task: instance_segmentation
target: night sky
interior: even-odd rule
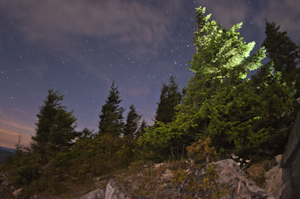
[[[18,134],[22,135],[21,144],[28,145],[32,136],[35,132],[36,115],[46,96],[49,89],[59,90],[65,96],[62,104],[67,106],[68,111],[74,110],[74,115],[77,119],[77,130],[81,130],[85,127],[98,131],[99,113],[108,96],[113,79],[121,94],[122,101],[121,106],[128,110],[131,104],[134,104],[138,112],[142,114],[148,124],[152,124],[160,93],[162,83],[168,83],[170,75],[173,75],[180,88],[184,87],[193,73],[188,70],[190,60],[195,52],[195,47],[193,43],[193,36],[195,28],[195,8],[201,6],[207,7],[207,14],[212,12],[212,18],[223,24],[224,28],[230,28],[234,23],[244,22],[240,33],[246,42],[256,41],[256,51],[265,38],[265,18],[271,22],[277,22],[281,27],[280,31],[287,31],[291,38],[296,44],[300,44],[300,0],[223,0],[171,0],[80,0],[0,0],[0,145],[13,148],[18,140]]]

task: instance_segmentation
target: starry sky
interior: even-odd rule
[[[256,41],[255,51],[259,48],[265,37],[264,28],[266,19],[281,26],[281,31],[287,31],[289,36],[296,44],[300,44],[300,0],[294,0],[166,0],[43,0],[0,0],[0,144],[6,147],[13,148],[18,141],[18,135],[22,135],[21,144],[28,145],[35,130],[36,115],[46,96],[49,89],[59,90],[64,96],[62,104],[67,106],[68,111],[74,110],[74,115],[77,119],[77,130],[81,130],[85,127],[98,130],[99,115],[101,108],[108,96],[113,79],[121,94],[122,101],[121,106],[128,110],[131,104],[135,105],[137,111],[143,115],[148,124],[152,124],[160,94],[160,90],[163,83],[168,83],[170,75],[173,75],[180,88],[184,87],[193,73],[188,70],[190,60],[195,52],[195,47],[193,43],[193,36],[195,29],[195,8],[201,6],[207,7],[207,14],[212,12],[212,18],[223,24],[224,28],[229,28],[236,23],[243,22],[241,33],[246,42]]]

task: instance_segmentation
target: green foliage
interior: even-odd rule
[[[123,131],[124,125],[123,119],[123,115],[122,115],[125,110],[124,108],[120,107],[119,106],[119,105],[122,100],[120,99],[120,95],[118,89],[115,85],[114,81],[113,81],[108,99],[104,102],[106,102],[102,107],[101,114],[99,114],[100,119],[99,124],[99,130],[98,134],[102,136],[102,135],[107,133],[110,134],[119,135],[124,132]]]
[[[271,64],[264,65],[261,70],[263,73],[258,81],[251,79],[245,79],[249,72],[256,69],[261,65],[261,61],[265,56],[265,51],[263,47],[250,56],[250,53],[254,46],[254,41],[248,44],[240,37],[237,31],[241,27],[241,23],[234,26],[227,30],[215,21],[210,19],[210,15],[204,17],[205,9],[200,7],[197,11],[198,30],[195,34],[195,44],[197,48],[197,52],[193,57],[190,69],[196,74],[188,81],[187,93],[182,105],[177,107],[178,112],[172,122],[168,124],[158,123],[158,127],[149,129],[138,141],[139,145],[148,147],[148,150],[155,148],[167,149],[175,145],[170,144],[176,139],[182,141],[181,144],[187,146],[194,140],[210,137],[217,150],[224,148],[234,148],[241,151],[253,151],[269,140],[276,134],[274,130],[280,129],[275,124],[286,115],[291,112],[292,97],[295,91],[293,85],[282,84],[282,76],[280,72],[273,73]],[[281,128],[287,127],[283,125]]]
[[[126,123],[124,131],[125,136],[126,135],[131,135],[133,136],[136,132],[137,131],[139,122],[142,116],[143,115],[141,115],[136,112],[136,109],[133,104],[132,106],[131,104],[130,109],[130,110],[127,115]]]
[[[175,177],[171,182],[175,184],[176,187],[180,187],[181,198],[193,198],[197,197],[210,199],[213,198],[221,198],[224,194],[229,193],[226,191],[226,187],[222,187],[215,181],[219,178],[218,173],[215,165],[209,163],[209,160],[217,155],[214,148],[210,146],[212,141],[208,138],[204,141],[199,140],[187,148],[189,159],[189,166],[188,170],[181,169],[174,171]],[[197,175],[197,171],[202,171],[203,175]]]

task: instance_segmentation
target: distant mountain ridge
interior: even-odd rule
[[[9,156],[14,156],[16,150],[14,149],[9,148],[5,147],[0,147],[0,164],[4,163],[6,158]]]
[[[3,150],[8,152],[15,153],[16,149],[14,149],[6,147],[0,147],[0,150]]]

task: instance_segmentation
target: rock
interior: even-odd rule
[[[100,181],[101,177],[95,177],[94,176],[93,181],[96,182]]]
[[[266,172],[270,170],[272,168],[281,163],[279,162],[277,162],[276,158],[277,156],[271,160],[268,160],[264,161],[261,163],[263,167]]]
[[[85,195],[79,198],[80,199],[106,199],[105,195],[105,191],[101,189],[97,189],[93,191],[92,191]]]
[[[3,197],[3,198],[7,198],[12,197],[12,191],[8,188],[10,187],[6,186],[0,185],[0,198]]]
[[[59,199],[59,197],[53,196],[54,197],[50,196],[44,196],[37,194],[30,196],[30,199]]]
[[[294,195],[298,197],[298,199],[300,198],[300,167],[300,149],[298,146],[297,152],[294,157],[295,157],[294,160],[289,168],[291,169],[291,175],[293,182],[294,191]],[[300,137],[300,133],[299,131],[299,135]]]
[[[10,181],[4,181],[0,184],[6,186],[7,186],[13,183]]]
[[[156,169],[160,168],[162,166],[166,165],[166,163],[157,163],[159,164],[155,164],[154,167]]]
[[[16,190],[12,193],[16,199],[20,194],[21,194],[24,189],[25,188],[20,188]]]
[[[281,158],[280,164],[280,168],[277,174],[272,176],[268,186],[278,186],[273,190],[276,190],[276,193],[281,196],[277,198],[284,199],[292,198],[295,199],[300,199],[300,171],[299,167],[300,161],[300,111],[299,111],[295,120],[293,124],[286,149],[284,153]],[[278,179],[281,178],[283,180],[272,184],[273,179]],[[280,156],[276,158],[280,161]]]
[[[136,181],[131,182],[133,183],[128,184],[129,189],[136,190],[138,189],[139,183]]]
[[[105,187],[108,182],[107,180],[103,180],[101,181],[95,182],[94,186],[96,189],[100,188],[100,189],[104,187]]]
[[[6,172],[0,172],[0,182],[7,181],[9,181],[9,174]]]
[[[277,164],[280,164],[282,158],[282,154],[278,154],[280,155],[275,156],[275,161],[276,159]],[[276,166],[276,165],[275,164],[275,166]]]
[[[290,169],[286,168],[280,168],[278,164],[277,166],[273,168],[265,174],[266,182],[263,187],[268,193],[270,193],[276,197],[276,199],[287,199],[294,198],[293,195],[292,182],[291,173]]]
[[[279,165],[278,165],[274,167],[267,172],[264,176],[265,179],[268,180],[272,179],[272,177],[276,175],[279,171]]]
[[[105,195],[105,199],[132,199],[132,197],[127,191],[125,188],[112,178],[109,182],[106,187]]]
[[[299,111],[295,120],[292,127],[291,133],[289,137],[289,140],[287,145],[286,150],[282,156],[280,168],[281,166],[282,168],[291,166],[292,163],[291,163],[294,159],[296,152],[297,154],[297,149],[299,148],[300,138],[300,111]]]
[[[264,169],[264,165],[262,164],[254,164],[250,166],[247,170],[247,172],[248,172],[250,176],[256,177],[260,177],[262,175],[260,174],[265,174],[266,170]]]
[[[174,175],[171,171],[170,169],[166,169],[165,171],[161,176],[161,180],[166,181],[171,181],[169,180],[173,179]]]
[[[266,199],[275,199],[272,195],[268,193],[264,190],[256,186],[255,182],[250,179],[247,178],[244,172],[243,172],[235,161],[231,159],[225,159],[227,160],[222,160],[215,163],[216,167],[216,168],[219,172],[219,179],[217,179],[217,182],[222,186],[227,186],[228,188],[229,193],[223,196],[222,199],[236,199],[245,198]]]

